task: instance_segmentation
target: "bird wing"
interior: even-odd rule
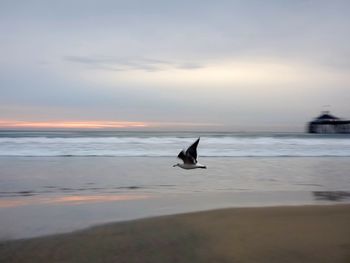
[[[185,164],[186,156],[185,152],[183,149],[178,155],[177,157],[183,161]]]
[[[182,160],[185,164],[196,164],[197,162],[197,148],[200,138],[199,138],[185,151],[183,150],[179,153],[177,157]]]
[[[191,156],[187,155],[185,151],[184,150],[180,152],[177,157],[182,160],[185,164],[196,164],[196,160]]]
[[[192,162],[197,163],[197,148],[200,138],[198,138],[186,151],[185,156],[193,160],[192,161]]]

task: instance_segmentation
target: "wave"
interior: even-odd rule
[[[187,147],[194,141],[194,137],[168,136],[138,136],[92,137],[42,137],[0,137],[0,156],[29,156],[33,157],[52,156],[68,157],[81,156],[89,156],[93,157],[97,156],[140,157],[169,157],[176,156],[179,151]],[[199,149],[200,156],[207,157],[315,157],[350,156],[350,139],[347,137],[310,137],[290,136],[286,137],[276,136],[206,136],[201,138]]]

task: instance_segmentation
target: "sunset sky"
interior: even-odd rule
[[[306,122],[326,109],[338,116],[350,119],[350,1],[205,1],[170,1],[164,0],[152,1],[84,0],[66,1],[1,0],[0,8],[0,128],[64,128],[129,129],[251,130],[302,131]]]

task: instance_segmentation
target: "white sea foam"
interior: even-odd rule
[[[195,138],[191,136],[143,136],[75,136],[55,137],[45,136],[37,137],[33,136],[25,137],[0,137],[0,156],[136,156],[144,156],[157,157],[176,156],[181,149],[190,145]],[[350,156],[350,138],[345,136],[336,137],[280,136],[234,136],[220,136],[208,135],[202,136],[199,148],[200,156],[217,157],[228,156],[226,157],[265,156],[277,157],[282,156],[335,156]]]

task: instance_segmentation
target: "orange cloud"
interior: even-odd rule
[[[149,127],[158,128],[195,127],[207,127],[222,126],[222,124],[214,123],[183,122],[142,122],[120,121],[29,121],[7,120],[0,120],[0,128],[5,129],[19,129],[23,128],[34,129],[104,129],[127,128],[151,128]]]
[[[77,128],[88,129],[93,129],[114,128],[124,128],[145,127],[149,126],[144,122],[140,122],[118,121],[58,121],[36,122],[25,121],[5,120],[0,120],[0,128],[39,128],[48,129],[52,128],[65,129],[73,129]]]

